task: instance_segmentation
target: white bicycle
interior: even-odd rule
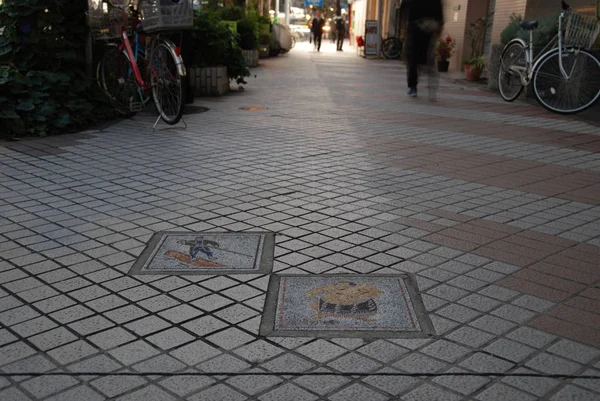
[[[520,27],[530,33],[529,44],[519,38],[511,40],[505,47],[502,53],[498,81],[501,97],[508,102],[513,101],[519,97],[525,87],[531,83],[535,97],[542,106],[551,111],[562,114],[570,114],[580,112],[594,105],[600,97],[600,60],[588,50],[596,40],[600,31],[600,21],[594,16],[586,16],[571,11],[569,6],[563,1],[563,10],[560,14],[558,34],[533,58],[533,31],[539,26],[537,21],[520,21]]]

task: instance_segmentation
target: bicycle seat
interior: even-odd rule
[[[532,30],[537,28],[538,26],[538,21],[534,20],[524,20],[520,22],[519,26],[525,30]]]

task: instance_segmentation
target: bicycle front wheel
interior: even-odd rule
[[[382,52],[384,56],[388,59],[394,59],[398,58],[401,54],[402,50],[402,43],[399,38],[393,37],[389,37],[383,41],[382,46]]]
[[[562,64],[568,78],[563,77],[559,64],[560,55],[558,50],[546,54],[538,63],[532,77],[534,93],[539,103],[548,110],[562,114],[571,114],[580,112],[592,106],[600,96],[600,61],[593,55],[587,51],[574,48],[568,48],[562,51]]]
[[[168,124],[173,125],[179,122],[183,114],[184,102],[184,86],[182,77],[179,72],[178,65],[181,59],[175,54],[174,49],[165,42],[161,40],[152,50],[150,62],[150,76],[153,98],[157,109],[162,119]]]
[[[502,98],[506,101],[511,102],[518,98],[522,92],[523,88],[520,71],[521,70],[526,74],[526,58],[525,47],[519,42],[514,42],[507,45],[501,56],[498,81],[499,90]]]

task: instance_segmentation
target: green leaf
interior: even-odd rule
[[[35,109],[35,106],[31,100],[27,100],[22,102],[17,105],[16,110],[29,111]]]
[[[58,118],[53,121],[53,125],[58,128],[63,128],[67,126],[70,122],[70,118],[69,114],[65,114],[67,113],[60,115]]]
[[[20,119],[21,117],[13,110],[1,110],[0,113],[0,117],[4,119]]]

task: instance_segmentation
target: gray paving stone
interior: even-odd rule
[[[581,365],[556,356],[544,353],[541,353],[525,363],[525,366],[549,374],[574,374],[577,370],[581,369]]]
[[[461,298],[467,295],[468,292],[458,288],[446,285],[447,284],[442,284],[432,289],[427,291],[428,294],[451,301],[456,301]]]
[[[388,397],[378,392],[372,390],[360,384],[355,383],[332,395],[328,397],[329,400],[334,401],[345,401],[349,399],[373,400],[374,401],[383,401],[388,399]]]
[[[183,324],[182,326],[188,330],[202,337],[228,326],[227,323],[212,316],[204,316],[199,318]]]
[[[528,327],[520,327],[506,335],[509,338],[531,346],[537,348],[542,348],[556,339],[557,337],[551,334],[547,333]]]
[[[258,340],[242,347],[233,352],[248,361],[252,363],[262,362],[271,358],[285,351],[278,347],[276,347],[262,340]]]
[[[515,305],[537,312],[542,312],[550,308],[556,304],[541,298],[530,295],[524,295],[511,302]]]
[[[99,348],[103,350],[107,350],[121,345],[137,338],[133,335],[120,327],[116,327],[87,337],[87,339],[94,344]]]
[[[551,353],[556,354],[579,363],[585,364],[593,360],[600,354],[600,350],[570,340],[562,339],[548,348],[547,351]]]
[[[204,390],[197,394],[189,398],[189,401],[223,401],[221,400],[240,401],[247,400],[246,396],[226,385],[222,384],[218,384],[213,386],[206,390]]]
[[[517,400],[530,401],[536,400],[536,398],[523,392],[502,384],[493,384],[492,386],[486,389],[475,397],[477,400],[486,401],[512,401]]]
[[[245,320],[258,314],[258,312],[243,305],[239,304],[235,304],[219,311],[214,313],[215,316],[227,322],[235,324]]]
[[[134,365],[132,367],[134,370],[145,373],[158,372],[175,372],[183,369],[187,366],[175,358],[168,355],[162,354]]]
[[[163,380],[158,383],[160,386],[182,397],[215,383],[215,380],[211,378],[202,376],[173,376],[175,377],[170,377]],[[198,371],[189,371],[191,373]]]
[[[188,305],[184,304],[159,312],[158,315],[165,319],[170,321],[174,323],[180,323],[187,320],[197,317],[203,314],[201,311]]]
[[[238,329],[233,327],[215,334],[213,334],[207,337],[206,339],[220,347],[228,350],[232,349],[249,342],[255,338],[249,335]]]
[[[460,366],[471,370],[477,372],[482,373],[486,372],[495,373],[501,373],[505,372],[514,366],[514,364],[496,357],[479,352],[466,359],[459,364]]]
[[[64,344],[75,341],[78,337],[63,327],[59,327],[34,336],[33,336],[28,339],[35,347],[42,351],[46,351]]]
[[[13,362],[27,357],[35,353],[35,350],[26,344],[21,342],[18,342],[7,345],[0,348],[0,364],[5,365]]]
[[[7,344],[16,340],[17,340],[17,337],[12,334],[7,330],[5,329],[0,329],[0,346]]]
[[[0,391],[0,399],[4,400],[17,401],[30,401],[33,399],[26,395],[21,391],[15,387],[11,387],[3,391]]]
[[[537,350],[530,347],[520,344],[516,342],[504,339],[500,339],[487,346],[484,350],[490,353],[515,362],[521,362]]]
[[[160,352],[147,343],[142,340],[137,341],[124,345],[110,351],[108,353],[125,365],[131,365],[142,360],[147,359],[158,354]]]
[[[122,368],[122,365],[116,362],[111,358],[106,355],[100,354],[73,364],[68,367],[69,370],[73,372],[112,372]]]
[[[358,349],[357,351],[374,359],[387,363],[397,359],[401,356],[410,351],[405,348],[396,345],[384,340],[378,340],[373,342]]]
[[[559,380],[543,377],[505,377],[502,381],[513,386],[514,387],[532,394],[538,397],[541,397],[545,395],[550,391],[560,385],[560,381]],[[515,370],[514,373],[535,373],[534,371],[527,369],[521,368]]]
[[[502,334],[508,331],[516,326],[516,324],[493,316],[486,315],[477,319],[469,324],[469,325],[489,332],[498,335]]]
[[[487,312],[492,309],[500,305],[500,301],[477,294],[472,294],[458,301],[460,304],[479,311],[483,312]]]
[[[472,352],[467,348],[459,345],[448,341],[443,340],[439,340],[422,349],[421,352],[433,357],[449,362],[454,362],[470,352]]]
[[[16,308],[5,311],[0,314],[0,323],[6,327],[14,325],[40,316],[40,314],[28,306],[22,306]]]
[[[438,314],[449,319],[463,323],[470,321],[477,317],[481,315],[481,313],[472,309],[456,304],[452,304],[442,308],[435,312]]]
[[[311,359],[322,363],[328,361],[341,355],[347,351],[345,349],[322,339],[317,340],[312,342],[297,349],[297,352]]]
[[[176,401],[176,398],[166,392],[158,387],[154,385],[150,385],[136,391],[120,397],[115,400],[117,401]]]
[[[253,396],[267,389],[268,388],[273,387],[282,382],[281,378],[274,376],[249,376],[237,376],[226,380],[226,383],[237,389],[238,389],[245,393]]]
[[[72,377],[66,376],[60,376],[56,377],[48,376],[39,376],[41,377],[36,377],[21,383],[20,386],[28,392],[38,398],[42,398],[47,397],[67,388],[71,387],[79,383],[79,381]]]
[[[102,377],[91,382],[90,384],[95,388],[110,398],[112,398],[148,383],[144,378],[137,376],[122,376],[120,377]]]
[[[160,348],[166,350],[174,348],[186,343],[194,340],[196,338],[189,334],[178,328],[174,327],[164,331],[149,336],[145,339]]]
[[[430,384],[423,384],[414,390],[408,393],[402,397],[403,400],[410,401],[420,401],[424,400],[433,401],[457,401],[462,398],[458,395],[453,393],[432,385]]]
[[[56,323],[44,316],[38,317],[12,326],[11,329],[19,335],[23,337],[28,337],[51,329],[57,327]]]
[[[477,376],[440,376],[431,380],[437,384],[448,388],[465,396],[473,393],[481,388],[485,385],[490,382],[489,378]],[[457,368],[453,368],[446,371],[450,373],[465,373],[468,371]]]
[[[479,295],[480,294],[506,302],[516,297],[519,293],[515,291],[505,288],[494,285],[485,288],[479,291]]]
[[[597,398],[598,394],[580,388],[572,385],[567,385],[550,398],[550,401],[568,401],[589,400],[593,400]]]
[[[68,325],[71,329],[84,336],[93,333],[106,329],[115,325],[115,324],[104,317],[97,315],[91,317],[72,323]]]
[[[47,352],[47,354],[61,364],[65,365],[84,358],[94,354],[98,352],[96,349],[86,342],[82,340],[79,340],[59,347]]]
[[[288,383],[279,387],[274,390],[264,394],[257,398],[261,401],[284,401],[291,400],[306,401],[310,401],[317,400],[319,396],[316,396],[292,384]]]
[[[89,401],[101,401],[106,400],[104,396],[100,394],[86,386],[82,385],[56,395],[48,399],[48,401],[80,401],[84,400]]]
[[[536,313],[513,305],[504,305],[499,308],[491,312],[493,315],[498,316],[511,321],[522,324],[530,320],[537,315]]]
[[[339,358],[334,361],[329,363],[328,366],[338,371],[345,372],[345,373],[358,371],[363,372],[371,372],[375,370],[381,366],[381,364],[371,359],[355,353],[350,353]]]
[[[443,369],[446,365],[445,363],[431,358],[418,353],[413,353],[408,356],[393,364],[394,367],[400,370],[411,373],[434,373],[439,371]]]
[[[314,367],[316,365],[304,359],[292,354],[286,353],[278,357],[260,365],[260,367],[273,372],[304,372]]]
[[[572,381],[573,383],[585,388],[596,392],[600,392],[600,380],[596,379],[577,379]],[[588,376],[595,376],[600,377],[600,371],[589,369],[581,374]]]
[[[4,372],[19,373],[39,373],[46,372],[55,368],[57,366],[46,357],[41,354],[36,354],[27,358],[19,360],[3,367]]]

